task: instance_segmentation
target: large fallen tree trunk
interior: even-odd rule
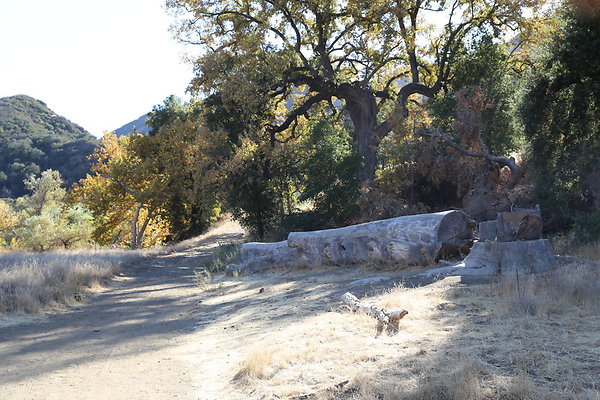
[[[373,305],[369,306],[361,303],[357,297],[347,291],[341,298],[344,303],[351,307],[352,311],[356,312],[359,311],[373,317],[378,321],[376,337],[382,333],[384,328],[386,328],[387,333],[391,335],[397,333],[399,329],[399,321],[409,312],[405,310],[401,310],[390,312],[382,308]]]
[[[437,213],[405,216],[334,229],[310,232],[293,232],[288,235],[288,246],[301,250],[314,264],[329,265],[347,265],[382,261],[387,260],[406,265],[428,264],[435,260],[444,246],[461,247],[467,245],[472,241],[475,224],[467,215],[460,211],[448,211]]]
[[[448,211],[437,213],[405,216],[334,229],[309,232],[291,232],[287,241],[272,243],[249,243],[242,245],[240,256],[241,263],[229,267],[229,272],[252,273],[259,272],[269,268],[324,266],[331,265],[339,266],[385,262],[390,262],[400,266],[429,264],[435,260],[443,249],[450,247],[462,247],[471,244],[475,224],[467,215],[460,211]]]
[[[279,266],[285,266],[290,268],[297,267],[308,266],[310,263],[302,253],[296,248],[289,247],[287,241],[283,241],[272,243],[261,243],[253,242],[243,244],[240,250],[240,257],[241,263],[228,266],[228,273],[238,272],[246,274],[261,272],[269,268]]]

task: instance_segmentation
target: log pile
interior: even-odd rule
[[[229,266],[229,272],[253,273],[272,268],[324,266],[337,266],[389,262],[404,266],[409,265],[427,265],[435,261],[442,250],[453,247],[457,248],[468,246],[472,243],[475,224],[467,215],[460,211],[446,211],[437,213],[405,216],[334,229],[309,232],[291,232],[286,241],[274,243],[245,243],[241,249],[241,263]]]

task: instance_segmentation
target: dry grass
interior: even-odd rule
[[[236,298],[247,307],[219,323],[213,323],[214,334],[221,335],[218,348],[225,348],[238,361],[229,366],[229,385],[233,384],[237,392],[224,397],[253,399],[272,398],[292,398],[306,394],[315,399],[453,400],[496,399],[515,400],[562,399],[583,400],[600,399],[600,271],[593,265],[574,264],[565,266],[545,277],[510,279],[495,284],[465,286],[456,278],[449,278],[423,287],[411,289],[400,287],[362,300],[391,310],[403,308],[411,312],[401,321],[398,335],[374,337],[376,324],[372,318],[339,309],[326,313],[323,302],[330,289],[310,271],[303,271],[306,287],[294,297],[286,294],[298,288],[295,283],[269,280],[267,275],[259,282],[243,279],[229,290],[212,296],[209,304],[226,302],[236,309]],[[338,273],[332,270],[331,286],[344,285]],[[264,294],[257,294],[257,284],[268,288]],[[245,326],[239,331],[231,331],[233,326]],[[211,335],[212,330],[205,328],[202,335]],[[341,389],[331,389],[346,381]],[[264,296],[263,303],[255,296]]]
[[[271,349],[261,347],[257,347],[250,350],[242,362],[238,371],[234,376],[235,380],[251,378],[264,378],[271,374],[274,364],[274,351]]]
[[[73,303],[82,299],[89,290],[105,283],[124,266],[142,257],[143,253],[119,250],[80,250],[76,251],[63,251],[39,253],[7,252],[0,254],[0,313],[12,313],[16,312],[37,313],[48,307]]]
[[[576,257],[591,260],[600,260],[600,241],[584,244],[579,246],[572,251],[572,254]]]
[[[203,235],[172,245],[142,250],[104,249],[86,249],[67,251],[52,251],[39,253],[0,251],[0,313],[37,313],[48,307],[70,304],[81,300],[91,289],[102,285],[125,267],[143,259],[164,255],[194,247],[210,236],[235,231],[237,225],[229,220],[223,220]],[[232,247],[224,247],[231,253]]]
[[[571,256],[587,260],[600,261],[600,241],[597,241],[589,243],[582,243],[575,241],[575,239],[571,237],[557,237],[552,240],[554,249],[556,254],[564,256]]]
[[[576,262],[561,266],[554,271],[546,275],[537,277],[512,275],[504,278],[500,283],[499,292],[503,295],[505,308],[511,313],[535,315],[539,313],[548,314],[563,314],[568,307],[573,306],[594,311],[600,310],[600,267],[580,262]]]

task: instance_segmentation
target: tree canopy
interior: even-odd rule
[[[600,167],[600,59],[598,54],[600,47],[600,6],[590,6],[583,2],[574,2],[572,6],[567,6],[558,14],[559,28],[550,42],[542,49],[539,63],[528,88],[522,111],[526,133],[531,146],[531,156],[538,173],[538,192],[543,206],[547,209],[551,222],[554,226],[563,228],[570,225],[577,214],[597,211],[600,205],[600,181],[598,171]]]
[[[207,94],[218,93],[224,105],[244,115],[258,116],[264,136],[274,146],[286,137],[281,133],[294,130],[299,120],[318,105],[326,105],[333,114],[340,110],[335,101],[340,99],[353,124],[353,139],[363,164],[357,176],[364,183],[373,180],[377,164],[376,149],[382,138],[393,129],[395,120],[407,112],[406,103],[413,94],[432,97],[446,87],[454,73],[454,63],[469,38],[483,32],[497,36],[509,29],[514,31],[527,30],[531,20],[524,17],[524,8],[540,6],[541,0],[404,1],[320,0],[285,1],[273,0],[248,1],[168,0],[166,5],[178,15],[180,23],[176,30],[181,40],[201,46],[201,55],[194,62],[196,73],[192,86],[195,90]],[[443,21],[438,24],[427,22],[432,20]]]

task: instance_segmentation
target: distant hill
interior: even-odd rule
[[[55,114],[45,103],[25,95],[20,95],[0,98],[0,197],[17,197],[26,193],[23,182],[27,177],[47,169],[59,170],[66,183],[70,185],[86,175],[89,171],[90,163],[86,157],[91,154],[97,143],[97,139],[87,131],[63,117]]]
[[[145,114],[137,119],[124,125],[118,129],[114,130],[114,134],[119,137],[128,135],[135,129],[139,133],[147,134],[151,130],[145,123],[149,115]]]

